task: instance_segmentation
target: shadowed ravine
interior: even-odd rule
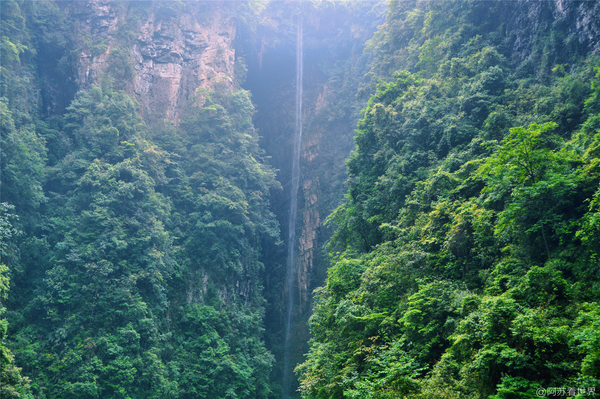
[[[302,27],[302,17],[300,14],[297,28],[296,63],[296,113],[293,151],[291,200],[289,218],[288,245],[287,272],[287,282],[286,287],[288,294],[287,314],[286,331],[284,349],[284,393],[286,398],[291,397],[291,379],[290,338],[294,302],[295,264],[296,228],[298,200],[300,161],[300,155],[302,136],[302,92],[303,60]]]

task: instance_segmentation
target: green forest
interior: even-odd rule
[[[79,13],[78,2],[39,0],[1,0],[0,51],[0,399],[138,398],[509,399],[555,396],[587,397],[600,394],[600,4],[594,1],[516,1],[450,0],[369,2],[335,1],[101,1],[101,22]],[[332,158],[302,165],[300,215],[309,207],[308,180],[328,182],[313,193],[332,211],[318,223],[315,247],[327,268],[304,277],[320,287],[309,294],[307,329],[307,353],[293,353],[294,393],[283,387],[285,297],[286,261],[290,147],[284,137],[293,125],[296,24],[304,21],[305,116],[308,141],[321,140]],[[144,91],[148,65],[188,65],[192,58],[216,73],[188,93],[184,74],[177,101]],[[160,40],[180,40],[164,27],[184,25],[182,50],[161,53]],[[235,60],[221,47],[208,61],[187,52],[207,53],[217,40],[229,40],[235,51]],[[353,137],[354,149],[337,165],[339,154],[330,148]],[[149,19],[157,32],[151,54],[142,49]],[[191,32],[205,35],[208,44],[191,46]],[[235,26],[237,34],[214,30],[219,21]],[[287,116],[267,112],[290,104]],[[305,243],[306,215],[297,240]],[[84,33],[87,24],[103,34]],[[345,20],[328,23],[328,18],[336,14]],[[290,79],[259,71],[287,73]],[[314,159],[308,149],[299,159]]]
[[[522,62],[508,51],[518,31],[509,30],[506,2],[436,2],[418,3],[392,1],[384,25],[368,45],[376,57],[371,71],[378,87],[361,114],[355,139],[356,147],[347,162],[349,176],[346,199],[327,220],[337,227],[328,247],[333,261],[324,287],[317,289],[310,326],[313,336],[306,361],[297,367],[303,398],[535,398],[537,388],[575,387],[580,398],[600,384],[600,206],[600,57],[578,50],[565,21],[557,20],[544,31],[536,32],[529,57]]]

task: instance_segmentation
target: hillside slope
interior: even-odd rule
[[[538,388],[575,387],[582,396],[600,384],[600,340],[599,219],[600,61],[597,56],[599,11],[597,2],[391,2],[386,21],[369,45],[377,57],[371,72],[377,87],[357,126],[356,149],[347,162],[349,176],[347,201],[328,218],[337,229],[330,244],[332,263],[325,286],[315,291],[316,303],[310,322],[313,337],[307,360],[298,367],[303,398],[500,398],[535,397]]]

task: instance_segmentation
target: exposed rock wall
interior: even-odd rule
[[[563,29],[571,46],[578,46],[584,54],[592,51],[600,52],[600,6],[600,2],[596,1],[566,0],[541,1],[535,0],[520,0],[511,8],[508,18],[509,30],[513,30],[519,33],[515,39],[512,50],[515,57],[521,61],[530,56],[536,36],[548,30],[551,24],[560,23],[564,25]]]
[[[231,86],[234,73],[235,53],[233,42],[237,32],[232,19],[223,15],[220,3],[195,1],[186,2],[179,7],[167,3],[108,0],[88,0],[60,3],[66,12],[75,20],[80,49],[77,71],[80,88],[101,82],[106,76],[119,76],[130,73],[129,79],[116,80],[130,94],[135,94],[147,119],[165,119],[177,122],[200,86],[211,90],[218,81]],[[119,57],[123,58],[118,62],[112,62]]]
[[[60,2],[59,5],[63,7],[69,18],[74,21],[78,45],[79,58],[76,65],[77,77],[80,87],[85,87],[98,82],[101,74],[106,68],[107,61],[111,46],[114,45],[119,20],[123,20],[125,16],[122,7],[120,14],[117,4],[109,0],[87,0],[89,1]],[[108,45],[105,49],[92,44],[101,42]]]
[[[139,36],[133,48],[133,52],[136,63],[135,93],[141,98],[148,112],[159,112],[170,120],[177,120],[186,104],[192,99],[198,87],[213,88],[215,83],[220,82],[232,83],[235,58],[233,43],[235,36],[235,26],[231,20],[222,16],[215,6],[211,11],[212,18],[199,23],[194,7],[194,3],[189,3],[190,12],[166,20],[156,18],[156,12],[150,13],[148,19],[141,23]]]
[[[322,285],[327,272],[328,260],[323,245],[331,235],[330,227],[324,225],[324,220],[342,201],[345,190],[346,171],[344,161],[354,146],[353,138],[359,109],[363,104],[355,96],[364,75],[368,70],[368,56],[363,56],[363,47],[385,14],[377,14],[373,9],[377,3],[357,2],[349,6],[332,2],[321,5],[305,2],[303,10],[304,45],[303,134],[301,152],[296,241],[294,304],[292,320],[290,358],[295,365],[304,361],[310,337],[308,320],[312,312],[313,289]],[[274,210],[278,215],[283,231],[287,231],[287,222],[289,218],[292,143],[294,120],[296,21],[297,10],[294,3],[272,2],[256,33],[258,37],[253,41],[247,40],[251,35],[241,34],[241,43],[245,39],[244,56],[248,63],[248,79],[245,87],[250,90],[257,105],[256,125],[262,138],[262,143],[284,189],[273,196]],[[285,321],[282,316],[286,314],[285,263],[277,266],[277,258],[285,260],[285,251],[274,249],[273,253],[281,252],[265,265],[270,281],[266,286],[270,297],[266,320],[267,340],[271,343],[278,362],[282,362],[283,355],[278,349],[285,330]],[[274,369],[274,379],[279,382],[284,377],[276,373],[283,368],[277,365]],[[383,12],[386,3],[381,2]]]

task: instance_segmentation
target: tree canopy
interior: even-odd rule
[[[313,336],[307,360],[297,367],[303,398],[507,398],[535,396],[539,387],[597,387],[600,377],[598,366],[597,302],[599,297],[597,216],[598,178],[596,145],[599,133],[597,101],[599,57],[575,52],[558,54],[559,36],[565,33],[558,24],[535,37],[531,58],[544,61],[537,65],[510,56],[510,42],[522,32],[507,29],[504,4],[491,2],[446,2],[410,3],[391,2],[387,20],[370,45],[377,57],[371,72],[377,84],[358,125],[355,150],[347,162],[349,176],[346,200],[328,219],[337,229],[329,245],[333,262],[325,285],[315,292],[315,308],[310,323]]]

